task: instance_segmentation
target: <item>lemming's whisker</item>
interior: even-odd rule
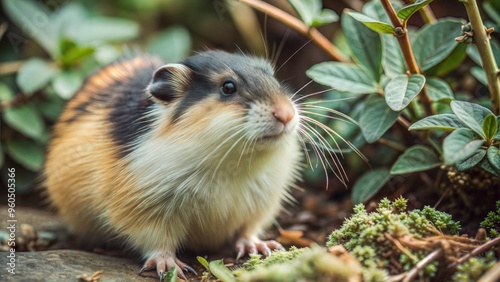
[[[286,60],[285,61],[276,71],[276,72],[280,72],[278,71],[291,59],[300,51],[308,44],[313,40],[309,40],[305,43],[297,50]]]
[[[299,137],[301,145],[306,157],[306,161],[310,166],[313,170],[311,160],[309,153],[309,149],[308,151],[307,147],[305,143],[305,140],[299,134],[300,138]],[[307,135],[307,133],[304,129],[299,127],[299,133],[302,134]]]
[[[335,152],[331,146],[323,136],[315,129],[309,125],[304,123],[304,125],[319,141],[322,146],[326,147],[327,150],[329,155],[333,162],[336,168],[341,174],[341,176],[339,180],[345,184],[348,179],[348,177],[346,173],[341,164],[340,160]],[[328,164],[330,169],[338,176],[335,172],[335,170],[331,167],[329,163]]]
[[[305,121],[306,121],[318,126],[325,131],[335,144],[339,152],[343,159],[343,154],[341,149],[335,138],[332,135],[332,133],[337,136],[339,136],[340,135],[327,126],[313,119],[307,117],[303,117]],[[335,152],[334,153],[335,158],[332,157],[332,160],[337,168],[341,172],[345,175],[346,178],[348,178],[343,166],[340,165],[340,170],[338,164],[342,163]],[[333,149],[325,139],[318,132],[318,139],[323,140],[329,145],[326,147],[333,151],[335,151]],[[344,177],[341,178],[344,179]]]
[[[307,105],[304,107],[303,108],[311,110],[322,110],[334,114],[346,119],[345,120],[346,122],[358,125],[360,124],[355,120],[346,114],[339,111],[322,106],[314,105]]]
[[[343,98],[339,98],[326,100],[322,99],[318,100],[308,101],[301,102],[300,105],[318,104],[332,102],[337,102],[341,101],[348,100],[356,99],[358,97],[345,97]]]
[[[316,116],[327,118],[329,119],[343,121],[347,123],[350,123],[350,121],[342,119],[343,118],[336,117],[329,115],[322,114],[314,112],[308,111],[302,109],[301,111],[300,109],[300,113],[303,113]]]
[[[273,57],[272,65],[274,69],[276,65],[279,57],[283,49],[284,45],[287,40],[289,35],[290,35],[290,29],[287,29],[287,30],[282,38],[280,43],[278,47],[274,59]],[[278,72],[279,71],[279,67],[278,69],[274,72]],[[281,66],[280,67],[281,69]]]
[[[306,87],[312,83],[314,81],[312,80],[311,80],[307,83],[294,93],[292,94],[294,95],[291,95],[290,99],[293,99],[295,95],[296,95]]]
[[[324,153],[315,146],[313,145],[312,147],[318,157],[318,159],[322,165],[324,173],[325,173],[326,187],[330,186],[329,185],[328,171],[327,171],[325,163],[326,161],[326,155],[324,155]],[[314,140],[312,138],[309,134],[306,134],[305,137],[312,142],[310,143],[313,144],[314,144]],[[336,171],[332,170],[335,175],[336,175]],[[323,160],[324,158],[325,160],[325,161]]]
[[[311,93],[300,97],[292,101],[295,103],[297,103],[297,102],[306,98],[320,94],[333,90],[335,88],[331,88],[323,90],[317,92]]]
[[[217,165],[213,171],[215,172],[219,171],[219,168],[222,164],[231,151],[238,145],[241,140],[245,138],[245,135],[242,135],[242,136],[238,138],[226,152],[219,161]],[[215,177],[216,173],[213,173],[212,178],[210,182],[211,183],[213,182]]]

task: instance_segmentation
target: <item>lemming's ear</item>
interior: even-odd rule
[[[182,64],[168,64],[163,66],[156,70],[150,83],[147,89],[154,97],[161,101],[170,102],[176,98],[181,97],[190,80],[191,74],[191,70],[186,66]]]

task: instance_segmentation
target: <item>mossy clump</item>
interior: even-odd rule
[[[361,277],[361,266],[358,261],[349,256],[349,258],[335,256],[324,249],[316,245],[309,248],[302,248],[300,249],[293,247],[288,251],[274,251],[270,257],[263,258],[259,255],[252,255],[250,259],[243,264],[242,268],[238,269],[233,272],[239,281],[340,281],[360,281]]]
[[[479,280],[484,274],[487,271],[496,264],[496,260],[493,251],[488,251],[484,257],[475,257],[471,258],[466,262],[457,266],[457,272],[452,276],[452,281],[469,282],[479,281]]]
[[[364,274],[368,271],[374,272],[374,269],[386,269],[396,273],[410,270],[414,265],[428,254],[428,250],[411,248],[412,243],[427,237],[446,234],[453,235],[459,234],[460,226],[459,222],[453,221],[450,215],[436,210],[430,207],[425,207],[421,210],[406,211],[407,200],[401,197],[392,202],[387,199],[383,199],[375,212],[368,213],[363,204],[355,205],[353,216],[345,221],[341,228],[336,230],[330,235],[327,246],[342,245],[355,257],[359,260],[365,269]],[[423,270],[427,276],[432,277],[437,273],[437,263],[432,262]]]
[[[496,201],[496,211],[492,211],[488,213],[486,217],[480,224],[481,227],[485,229],[489,233],[490,237],[494,238],[500,236],[500,201]]]

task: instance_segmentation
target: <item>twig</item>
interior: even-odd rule
[[[349,60],[324,36],[315,28],[310,28],[298,19],[274,6],[259,0],[238,0],[241,2],[255,9],[267,14],[307,37],[319,47],[331,56],[335,60],[341,62],[349,62]]]
[[[440,276],[436,278],[436,281],[440,281],[450,273],[454,272],[459,264],[461,264],[465,262],[471,258],[487,251],[493,247],[494,246],[500,244],[500,237],[498,237],[494,239],[481,245],[474,249],[469,253],[461,257],[455,262],[454,262],[447,266],[446,270],[443,271]]]
[[[429,5],[426,5],[419,10],[420,15],[425,23],[432,23],[436,22],[436,18],[432,10]],[[406,0],[405,3],[410,4],[412,4],[416,2],[416,0]]]
[[[441,257],[444,253],[443,249],[436,249],[436,250],[432,252],[423,259],[421,260],[408,272],[406,276],[402,281],[403,282],[408,282],[413,281],[413,280],[418,274],[425,267],[430,263]]]
[[[418,258],[416,257],[403,246],[398,240],[393,237],[388,233],[384,233],[384,236],[396,246],[396,248],[406,255],[415,262],[418,261]]]
[[[489,40],[489,36],[484,27],[477,4],[475,0],[459,0],[464,4],[472,27],[474,40],[479,52],[488,83],[488,87],[491,97],[491,101],[495,115],[500,115],[500,81],[499,72],[491,47]]]
[[[397,16],[397,14],[389,0],[380,0],[395,29],[395,35],[397,39],[405,61],[408,71],[412,74],[420,74],[421,72],[416,62],[411,46],[409,39],[407,30],[401,21]],[[432,109],[430,105],[430,100],[425,87],[424,87],[421,92],[419,96],[421,102],[423,106],[425,111],[428,116],[433,114]]]
[[[392,141],[385,138],[380,138],[376,141],[379,143],[387,146],[398,151],[402,152],[406,151],[407,147],[397,142]]]
[[[482,282],[499,281],[500,279],[500,262],[498,262],[493,266],[483,275],[482,275],[478,281],[478,282]]]
[[[4,62],[0,63],[0,76],[1,76],[17,72],[25,62],[26,61],[11,61],[7,62]]]

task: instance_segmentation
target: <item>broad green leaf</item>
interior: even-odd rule
[[[380,33],[394,34],[395,28],[391,25],[387,23],[383,22],[377,20],[360,13],[352,11],[349,11],[348,14],[358,21],[362,23],[369,28],[374,31]]]
[[[497,23],[499,26],[500,24],[500,5],[499,5],[497,0],[491,0],[487,1],[484,1],[483,4],[483,11],[485,11],[491,19]]]
[[[438,64],[451,54],[458,44],[454,39],[461,33],[461,27],[462,23],[458,20],[452,19],[443,19],[434,23],[425,25],[416,35],[413,46],[414,54],[418,64],[423,71],[429,70],[429,69]]]
[[[80,47],[82,46],[76,46],[74,47],[69,49],[62,55],[61,59],[60,59],[64,67],[65,66],[73,66],[73,65],[90,56],[94,53],[95,49],[94,47],[86,46]]]
[[[4,121],[11,127],[29,137],[32,137],[38,139],[43,137],[45,130],[45,126],[40,115],[34,105],[29,103],[23,105],[15,107],[10,107],[6,108],[3,114]]]
[[[490,110],[484,107],[477,104],[472,103],[463,101],[451,101],[450,105],[453,112],[462,123],[470,128],[485,140],[486,137],[485,133],[482,126],[484,118],[488,115],[493,114]]]
[[[406,71],[406,66],[397,39],[394,35],[390,34],[382,34],[382,49],[383,53],[382,62],[383,68],[385,75],[391,78],[397,75],[404,74]],[[362,12],[368,16],[373,18],[379,21],[389,23],[390,20],[381,2],[379,1],[370,1],[365,4],[363,8]],[[401,7],[400,2],[392,2],[394,9],[398,9]]]
[[[322,3],[320,0],[288,0],[289,2],[293,7],[299,15],[302,20],[307,26],[311,27],[313,23],[313,19],[320,14]]]
[[[472,66],[470,70],[472,75],[482,84],[484,85],[488,85],[487,77],[483,68],[478,66]]]
[[[11,101],[14,97],[15,96],[11,88],[6,84],[2,82],[0,82],[0,102],[6,102]]]
[[[442,61],[436,65],[429,69],[425,71],[425,76],[437,76],[442,77],[451,72],[455,70],[462,65],[464,60],[467,56],[466,51],[467,47],[466,44],[458,44],[452,52]]]
[[[439,114],[437,115],[429,116],[422,119],[416,122],[409,127],[408,130],[423,130],[428,129],[441,130],[452,131],[456,129],[466,127],[458,119],[454,114]]]
[[[411,4],[406,6],[397,12],[397,16],[405,22],[416,12],[426,5],[433,1],[431,0],[418,0]]]
[[[489,140],[493,139],[496,134],[499,130],[499,126],[497,118],[494,114],[490,114],[485,117],[482,125],[483,131],[486,135],[486,139]]]
[[[428,93],[431,100],[432,101],[452,100],[454,99],[452,90],[448,83],[445,81],[439,78],[436,77],[426,78],[426,85],[427,93]]]
[[[200,264],[208,271],[210,270],[209,264],[207,260],[204,258],[200,256],[197,256],[197,259]]]
[[[487,151],[487,156],[488,160],[493,167],[500,171],[500,149],[494,146],[490,146]]]
[[[475,136],[473,131],[463,128],[461,128],[454,131],[448,136],[443,140],[444,160],[445,164],[452,165],[460,162],[467,159],[473,155],[482,145],[484,141],[482,140],[474,140]]]
[[[353,56],[355,60],[365,67],[371,74],[372,80],[377,82],[380,81],[382,70],[382,43],[379,34],[373,31],[355,19],[348,13],[344,12],[341,19],[341,24],[345,35]]]
[[[236,279],[234,275],[224,264],[222,260],[217,260],[215,261],[211,261],[209,264],[210,272],[216,277],[223,282],[236,282]]]
[[[7,16],[29,37],[34,39],[38,44],[54,58],[58,55],[58,36],[57,31],[51,20],[51,13],[42,2],[26,0],[3,0],[3,7]]]
[[[177,271],[175,266],[173,266],[166,274],[165,272],[164,280],[160,282],[166,281],[164,282],[176,282],[178,281],[177,276]]]
[[[385,96],[385,100],[387,104],[392,110],[396,111],[400,111],[404,109],[418,94],[422,89],[425,84],[425,76],[418,74],[413,74],[409,76],[404,74],[396,76],[392,79],[387,84],[384,90]]]
[[[378,192],[390,179],[390,174],[388,169],[384,168],[380,168],[368,172],[361,176],[354,185],[352,195],[353,203],[357,204],[365,202]]]
[[[5,150],[12,159],[26,168],[32,171],[38,171],[42,168],[44,152],[42,147],[36,143],[31,140],[10,140],[6,142],[6,146]]]
[[[500,178],[500,170],[499,170],[492,165],[487,158],[485,158],[480,162],[479,166],[484,170],[495,176]]]
[[[377,84],[364,69],[357,65],[335,62],[323,62],[312,67],[306,72],[307,76],[311,78],[318,83],[331,87],[336,90],[353,94],[368,94],[377,92],[378,88]]]
[[[339,18],[338,14],[334,11],[329,9],[323,9],[318,15],[314,17],[311,27],[317,27],[330,23],[337,22]]]
[[[184,28],[180,26],[173,26],[164,31],[156,35],[149,41],[148,46],[148,51],[153,54],[159,55],[166,62],[177,62],[187,56],[191,48],[191,40],[190,33]],[[169,48],[165,48],[166,45]]]
[[[124,41],[132,39],[139,35],[139,25],[133,21],[125,19],[101,17],[97,17],[95,18],[91,18],[81,22],[74,23],[68,26],[66,30],[66,36],[78,43],[83,44],[87,44],[95,42],[107,42]]]
[[[56,75],[53,81],[52,80],[52,85],[56,93],[62,98],[67,100],[73,96],[79,89],[82,86],[84,78],[78,72],[74,71],[62,71]]]
[[[43,116],[48,119],[48,120],[53,122],[57,121],[58,118],[64,107],[65,103],[65,101],[54,93],[45,99],[44,99],[37,104],[38,107]]]
[[[109,64],[115,61],[122,55],[121,52],[115,46],[107,44],[102,44],[96,48],[94,52],[94,56],[98,63],[102,66]]]
[[[365,103],[365,109],[362,113],[359,121],[362,132],[367,142],[372,143],[378,140],[396,121],[399,116],[399,112],[392,111],[387,105],[384,99],[377,95],[371,95]]]
[[[480,149],[478,149],[472,156],[462,161],[457,163],[455,166],[456,167],[458,171],[464,171],[473,167],[480,163],[484,158],[486,154],[486,150]]]
[[[407,149],[396,161],[392,167],[390,171],[391,175],[405,174],[415,172],[423,171],[431,169],[437,167],[441,165],[437,155],[430,149],[424,146],[420,145],[416,145]]]
[[[24,63],[21,67],[17,75],[16,81],[21,90],[27,94],[32,94],[46,85],[56,73],[57,69],[48,62],[44,60],[37,58],[33,58]]]

